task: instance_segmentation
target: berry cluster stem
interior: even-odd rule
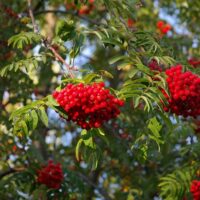
[[[59,54],[56,50],[54,50],[56,49],[51,46],[49,46],[48,49],[51,50],[55,57],[56,58],[66,66],[68,70],[69,74],[71,78],[74,78],[74,75],[71,71],[72,67],[69,65],[67,63]]]

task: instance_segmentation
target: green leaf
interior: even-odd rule
[[[30,110],[33,109],[35,109],[44,104],[44,101],[42,100],[39,100],[35,101],[27,105],[12,112],[10,116],[9,120],[11,120],[19,116],[20,115],[24,114]]]
[[[82,138],[80,139],[79,140],[76,146],[75,151],[75,155],[77,160],[80,161],[80,155],[79,157],[80,153],[80,149],[82,142],[83,144],[83,139]]]
[[[83,77],[83,81],[87,84],[92,82],[95,78],[99,78],[100,76],[99,75],[94,73],[89,73],[91,74],[87,74],[87,75]]]
[[[54,99],[52,95],[48,95],[47,98],[46,105],[53,108],[53,107],[58,106],[59,106],[59,105],[55,99]]]
[[[42,36],[36,33],[32,32],[24,32],[20,33],[11,37],[8,41],[8,45],[12,45],[15,48],[22,49],[24,47],[33,43],[37,43],[41,41],[42,40]]]
[[[73,40],[73,47],[69,53],[70,57],[73,58],[74,58],[79,54],[81,46],[82,46],[85,38],[83,34],[78,34]]]
[[[116,56],[110,59],[109,60],[109,64],[113,64],[121,60],[126,60],[127,58],[127,56]]]
[[[97,168],[99,160],[99,156],[98,152],[93,152],[90,156],[91,163],[92,169],[93,170],[95,170]]]
[[[172,173],[160,178],[160,182],[158,186],[160,187],[161,193],[160,191],[160,196],[165,198],[166,199],[172,199],[176,200],[183,199],[185,193],[189,192],[189,190],[192,178],[192,173],[191,168],[184,168],[186,169],[181,169],[177,170]]]
[[[156,117],[154,117],[150,119],[148,125],[148,127],[155,136],[160,137],[159,131],[161,130],[162,126],[157,120]]]
[[[133,78],[138,72],[138,70],[137,69],[133,69],[129,72],[129,76],[128,74],[129,78]]]
[[[33,110],[31,111],[32,123],[32,130],[33,130],[37,127],[38,121],[38,116],[35,110]]]
[[[93,140],[93,136],[92,131],[88,131],[84,129],[83,129],[81,133],[82,138],[85,145],[86,146],[92,148],[92,149],[96,149],[96,145]]]
[[[98,148],[94,151],[93,149],[86,147],[84,150],[84,158],[89,165],[92,169],[93,170],[95,170],[97,168],[100,157],[101,152],[99,148]]]
[[[47,115],[44,107],[40,107],[38,111],[38,114],[41,120],[46,127],[48,126],[48,116]]]
[[[152,106],[148,99],[149,98],[147,98],[144,96],[140,96],[140,99],[143,99],[145,104],[144,110],[145,110],[147,109],[148,113],[151,109],[151,105]]]
[[[19,60],[5,66],[0,70],[0,76],[5,77],[10,71],[14,71],[15,72],[19,71],[19,70],[27,75],[30,72],[34,69],[37,69],[39,65],[39,63],[43,61],[42,59],[47,56],[44,54],[39,55],[41,56],[36,56],[25,59]]]
[[[145,65],[141,64],[136,64],[137,68],[138,69],[143,72],[147,74],[153,75],[152,71],[147,67]]]
[[[104,77],[105,77],[113,79],[114,78],[113,75],[109,72],[105,70],[100,70],[100,74]]]
[[[55,31],[57,36],[58,36],[64,41],[70,40],[76,37],[76,33],[75,28],[74,21],[70,20],[71,21],[67,21],[62,19],[60,20],[58,20],[56,25],[56,29]]]
[[[108,147],[109,145],[110,144],[108,139],[102,129],[98,128],[99,129],[93,129],[94,132],[95,130],[95,134],[103,140],[107,145]]]
[[[134,200],[135,199],[133,195],[131,194],[133,193],[129,193],[127,197],[127,200]]]
[[[147,144],[144,144],[140,149],[142,155],[143,161],[146,161],[147,159],[147,152],[148,148]]]
[[[105,134],[102,129],[98,128],[97,130],[98,132],[101,136],[105,136]]]
[[[148,136],[157,143],[159,150],[160,152],[160,144],[162,144],[165,142],[162,140],[161,139],[160,133],[159,133],[162,128],[162,125],[157,121],[156,117],[154,117],[150,119],[148,125],[148,130],[149,128],[151,132],[152,133]]]
[[[28,128],[26,122],[22,120],[22,121],[19,122],[20,127],[23,133],[28,136],[29,130],[28,132]]]

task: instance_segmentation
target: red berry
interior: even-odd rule
[[[89,6],[85,5],[81,6],[81,7],[78,12],[80,16],[81,15],[86,15],[90,13],[90,9]]]
[[[162,21],[158,21],[157,23],[157,27],[162,34],[167,34],[168,31],[172,29],[170,28],[172,28],[170,24],[166,24]]]
[[[155,59],[152,59],[148,65],[149,68],[153,71],[157,71],[162,72],[162,69],[159,65]]]
[[[164,34],[167,34],[168,31],[171,30],[171,25],[168,24],[164,26],[159,30]]]
[[[93,4],[95,0],[89,0],[89,3],[92,4]]]
[[[132,28],[134,25],[134,20],[130,18],[128,18],[127,22],[127,26],[130,28]]]
[[[200,60],[199,60],[195,58],[192,58],[188,60],[188,63],[194,67],[195,68],[199,67],[200,65]]]
[[[158,21],[157,24],[157,28],[161,29],[163,27],[164,23],[163,21]]]
[[[190,192],[191,192],[193,196],[193,200],[199,200],[200,198],[200,181],[198,180],[193,180],[190,187]]]

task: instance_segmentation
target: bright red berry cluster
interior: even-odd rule
[[[182,72],[182,67],[181,65],[177,65],[167,70],[166,71],[168,88],[169,88],[170,96],[168,96],[164,91],[163,93],[168,100],[169,104],[167,108],[163,108],[167,111],[170,110],[171,112],[176,114],[179,115],[183,115],[184,117],[191,116],[195,117],[199,115],[200,113],[200,103],[199,105],[200,99],[200,78],[196,75],[189,71],[185,72]]]
[[[193,196],[193,200],[199,200],[200,198],[200,181],[196,180],[193,180],[190,187],[190,192],[191,192]]]
[[[60,188],[62,182],[64,178],[63,172],[62,171],[61,166],[58,162],[58,164],[53,164],[53,162],[51,159],[48,163],[48,165],[39,170],[38,173],[37,182],[38,182],[45,185],[49,188],[57,189]]]
[[[200,60],[199,60],[195,58],[192,58],[188,60],[188,63],[194,67],[195,68],[199,67],[200,65]]]
[[[148,65],[149,68],[153,71],[157,71],[162,72],[162,69],[158,63],[155,59],[152,59]]]
[[[53,96],[62,108],[67,112],[68,116],[68,121],[71,120],[75,122],[83,128],[88,130],[92,128],[97,128],[101,126],[104,122],[116,117],[120,114],[119,106],[123,106],[124,101],[114,97],[107,88],[106,90],[103,82],[100,83],[95,83],[88,85],[82,83],[74,85],[72,84],[67,84],[66,87],[59,92],[53,92]]]
[[[158,21],[157,23],[157,27],[162,34],[168,34],[166,33],[172,29],[170,28],[172,28],[170,24],[165,24],[164,21]]]

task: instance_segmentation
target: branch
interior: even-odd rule
[[[103,25],[107,26],[105,25],[107,24],[103,24],[95,20],[93,20],[87,17],[80,15],[76,12],[71,11],[67,10],[68,11],[56,10],[41,10],[43,11],[38,11],[34,12],[34,14],[35,16],[48,13],[61,14],[65,14],[63,15],[69,14],[84,20],[85,21],[89,22],[90,23],[98,26]]]
[[[11,168],[6,171],[0,173],[0,179],[1,179],[5,176],[10,175],[10,174],[22,171],[24,171],[25,168]]]
[[[71,78],[74,78],[74,76],[72,72],[70,71],[74,68],[72,66],[71,68],[59,54],[51,44],[48,40],[49,39],[42,39],[42,44],[43,42],[44,46],[50,50],[51,50],[55,57],[57,59],[67,67],[68,71],[69,74]],[[39,31],[37,26],[35,20],[33,13],[32,7],[31,4],[31,0],[27,0],[29,13],[33,26],[34,32],[39,34]]]
[[[101,195],[107,200],[112,200],[112,199],[106,191],[107,190],[102,189],[104,188],[99,187],[88,178],[88,177],[81,173],[78,173],[78,176],[84,181],[88,184],[95,188],[97,190],[98,190]]]
[[[48,49],[50,49],[56,58],[66,66],[68,70],[69,74],[71,78],[74,78],[74,76],[72,72],[69,70],[72,70],[74,68],[72,67],[66,63],[66,62],[58,53],[52,46],[49,46]]]
[[[36,25],[34,17],[32,8],[31,4],[31,0],[27,0],[28,6],[29,15],[30,15],[33,27],[35,33],[38,33],[39,31],[37,25]]]
[[[16,172],[14,169],[10,169],[1,173],[0,174],[0,179],[4,178],[3,177]]]
[[[0,107],[6,114],[10,114],[9,113],[6,109],[6,107],[9,103],[9,100],[8,102],[4,104],[1,102],[0,103]]]

